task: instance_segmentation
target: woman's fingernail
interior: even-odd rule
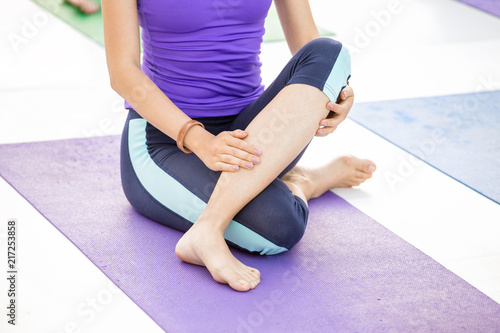
[[[317,133],[317,135],[321,135],[325,132],[323,130],[319,130]]]
[[[375,167],[372,163],[369,167],[369,172],[373,172],[375,169]]]
[[[258,149],[255,149],[254,152],[255,155],[259,156],[263,153]]]
[[[232,168],[234,171],[238,171],[239,170],[239,166],[235,165],[233,165]]]
[[[253,168],[254,164],[249,162],[247,162],[246,161],[245,166],[249,168]]]
[[[252,160],[253,163],[258,164],[260,161],[260,159],[256,157],[253,157]]]
[[[331,102],[330,101],[327,105],[327,106],[329,109],[333,109],[334,108],[334,104]]]
[[[321,124],[321,126],[326,126],[329,124],[325,121],[324,120]]]
[[[248,134],[244,131],[241,131],[240,133],[241,135],[245,135]]]
[[[343,95],[344,100],[346,97],[347,99],[347,93],[345,91],[342,93]]]

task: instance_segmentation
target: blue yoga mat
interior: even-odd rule
[[[355,104],[349,117],[384,138],[494,201],[500,204],[500,91],[478,93],[366,103]],[[410,171],[399,174],[396,170],[388,183],[395,188],[407,177],[411,177]]]
[[[174,255],[174,246],[182,234],[148,219],[133,210],[126,200],[121,188],[119,170],[119,137],[105,137],[7,145],[0,145],[0,174],[30,202],[163,329],[168,332],[398,332],[500,332],[500,305],[411,245],[331,192],[311,201],[309,225],[301,242],[289,252],[273,256],[260,256],[233,250],[238,259],[262,272],[262,282],[256,289],[246,293],[240,293],[215,282],[205,268],[184,263]],[[59,333],[64,331],[64,323],[60,323]]]

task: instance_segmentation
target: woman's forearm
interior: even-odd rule
[[[181,128],[190,118],[179,109],[172,102],[140,68],[140,43],[137,0],[101,0],[102,9],[106,56],[111,86],[122,97],[147,121],[171,138],[176,139],[178,133]]]
[[[110,70],[111,84],[112,88],[122,97],[145,119],[159,130],[175,140],[181,128],[190,118],[175,105],[157,86],[136,64],[127,64],[112,72]],[[195,147],[206,140],[211,134],[199,127],[190,129],[184,141],[186,147],[195,149]]]
[[[101,0],[107,65],[112,88],[130,104],[144,119],[171,138],[177,140],[180,129],[191,119],[173,103],[140,68],[140,43],[137,0]],[[183,144],[199,156],[208,150],[213,135],[199,126],[192,126],[184,136]]]

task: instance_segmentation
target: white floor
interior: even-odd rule
[[[351,47],[353,62],[353,77],[350,84],[355,88],[357,102],[440,95],[500,89],[500,19],[451,0],[352,1],[310,0],[317,23],[337,33],[335,37]],[[334,190],[352,204],[433,258],[495,300],[500,303],[500,206],[414,158],[386,141],[348,120],[328,139],[315,139],[304,160],[304,164],[316,164],[326,151],[332,154],[351,153],[377,161],[378,169],[373,179],[356,189]],[[120,133],[125,114],[122,108],[122,100],[109,87],[103,48],[48,14],[28,0],[18,0],[3,6],[10,9],[0,12],[0,83],[0,143],[25,142]],[[1,332],[149,332],[162,331],[151,319],[120,291],[78,250],[11,187],[0,178],[0,240],[5,250],[5,221],[15,217],[20,224],[18,319],[17,327],[8,326],[2,313]],[[262,57],[264,81],[268,84],[290,57],[284,43],[264,44]],[[6,280],[2,277],[0,284],[1,304],[6,302]],[[10,41],[14,35],[23,36],[28,36],[16,49]],[[389,179],[396,174],[403,180],[394,184]],[[5,272],[5,260],[1,259],[0,269]],[[27,21],[34,25],[30,31]]]

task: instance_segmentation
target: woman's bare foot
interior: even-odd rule
[[[95,13],[99,11],[99,7],[96,3],[91,0],[64,0],[68,3],[80,9],[83,13],[87,14],[91,14]]]
[[[371,177],[376,168],[375,163],[369,160],[359,158],[352,156],[342,156],[333,160],[327,164],[318,168],[312,169],[308,169],[296,166],[289,172],[280,179],[286,182],[290,182],[300,187],[308,200],[315,198],[320,196],[330,189],[336,187],[350,187],[359,185]]]
[[[260,273],[258,270],[245,265],[235,258],[231,253],[223,237],[223,234],[211,227],[214,224],[209,221],[197,221],[183,236],[177,243],[175,251],[177,256],[182,260],[188,263],[207,267],[212,276],[217,282],[228,285],[235,290],[240,291],[247,291],[256,287],[260,282]]]

